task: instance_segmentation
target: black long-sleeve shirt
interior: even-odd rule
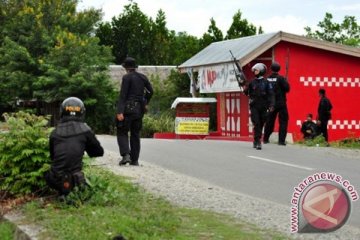
[[[51,166],[52,171],[60,175],[66,172],[74,173],[82,170],[82,159],[85,150],[90,157],[96,157],[101,156],[105,153],[103,149],[88,125],[82,122],[76,121],[67,121],[59,123],[55,130],[51,133],[49,142],[50,146],[50,156],[52,161]]]
[[[122,81],[121,89],[118,103],[117,112],[119,114],[124,113],[125,103],[129,100],[133,100],[142,103],[148,104],[153,94],[153,89],[148,79],[145,75],[135,71],[133,71],[128,73],[123,76]]]
[[[272,84],[275,96],[275,107],[280,107],[286,105],[286,100],[287,102],[286,95],[290,90],[290,86],[287,80],[282,76],[277,73],[273,72],[270,76],[267,77],[267,80]]]
[[[308,120],[304,122],[303,123],[301,127],[301,131],[303,134],[305,139],[310,139],[314,138],[317,134],[317,126],[312,120]]]
[[[269,107],[274,107],[275,103],[275,99],[274,94],[272,87],[272,86],[269,81],[262,77],[258,78],[256,78],[250,82],[250,84],[245,88],[244,92],[250,99],[250,106],[264,106],[268,108]]]
[[[331,119],[331,111],[333,107],[330,101],[327,97],[323,96],[324,97],[321,97],[318,107],[318,119],[321,121],[327,120]]]

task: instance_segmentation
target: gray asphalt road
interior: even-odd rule
[[[290,201],[295,187],[307,177],[316,173],[325,172],[335,173],[348,180],[360,195],[360,176],[359,172],[360,162],[360,151],[346,151],[329,148],[307,148],[294,145],[280,146],[273,144],[264,145],[261,151],[253,149],[251,143],[234,141],[176,140],[166,140],[142,139],[142,149],[139,162],[146,161],[183,174],[198,178],[229,190],[246,194],[279,203],[291,207]],[[360,200],[352,203],[352,211],[348,224],[355,227],[360,228]],[[118,152],[116,137],[105,136],[98,136],[106,150]]]

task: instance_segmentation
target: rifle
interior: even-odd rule
[[[241,67],[236,59],[233,54],[231,50],[229,50],[230,53],[232,57],[232,61],[233,61],[237,69],[237,72],[234,66],[234,70],[235,76],[240,88],[242,89],[245,85],[247,80],[245,75]]]

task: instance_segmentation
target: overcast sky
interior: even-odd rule
[[[214,18],[218,27],[222,30],[224,35],[231,25],[233,16],[239,8],[242,13],[242,18],[245,18],[257,27],[261,25],[265,33],[283,31],[300,35],[304,34],[304,27],[309,26],[313,28],[324,18],[326,12],[332,13],[335,22],[342,22],[345,15],[355,16],[359,24],[360,18],[360,0],[304,0],[300,1],[290,0],[192,0],[134,0],[139,6],[141,11],[154,20],[159,9],[162,9],[166,15],[167,25],[168,29],[178,32],[185,31],[190,34],[199,37],[206,32],[210,23],[210,18]],[[129,4],[129,0],[81,0],[78,6],[81,9],[92,7],[101,8],[104,14],[103,21],[111,21],[112,17],[117,16],[123,11],[123,6]]]

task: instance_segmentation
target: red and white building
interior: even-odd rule
[[[239,61],[249,81],[254,78],[250,68],[256,63],[261,62],[270,67],[272,61],[277,61],[282,67],[279,74],[287,75],[291,90],[287,96],[289,114],[288,137],[289,141],[301,139],[302,135],[300,131],[301,123],[305,120],[307,113],[312,113],[316,118],[319,99],[318,90],[324,88],[333,105],[332,116],[328,126],[330,141],[350,137],[360,137],[360,48],[350,47],[282,32],[277,32],[212,43],[207,47],[179,66],[180,71],[189,73],[189,76],[198,76],[191,80],[197,82],[200,93],[216,93],[217,103],[217,121],[218,125],[217,138],[222,139],[246,139],[252,137],[252,128],[249,114],[248,97],[242,94],[234,75],[234,66],[229,52],[230,50]]]

